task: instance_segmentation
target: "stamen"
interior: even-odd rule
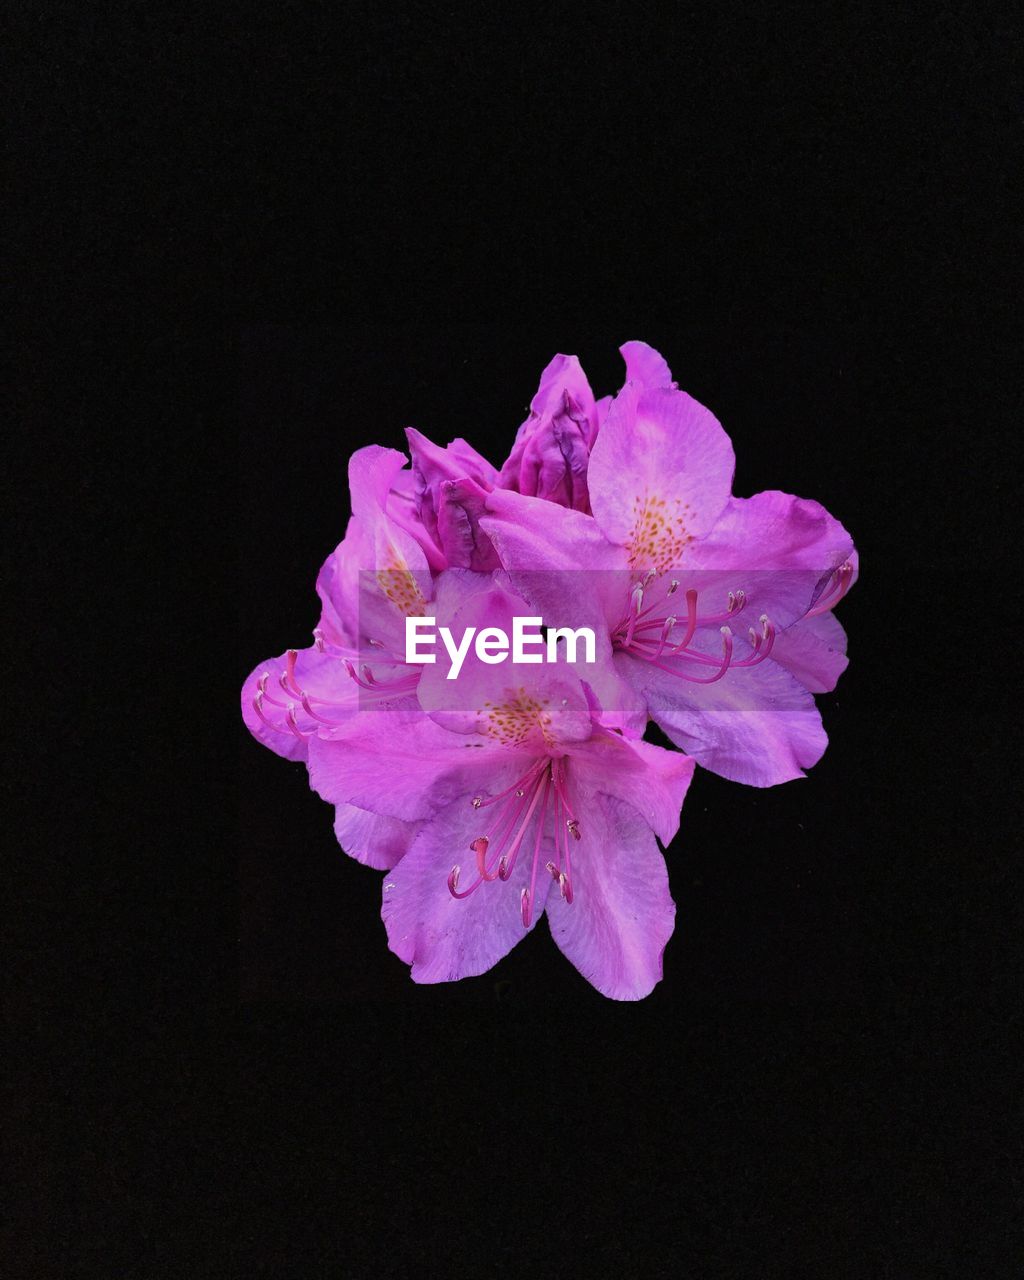
[[[263,724],[272,730],[285,736],[289,736],[289,730],[285,729],[271,721],[263,710],[262,705],[263,699],[261,694],[257,692],[252,701],[252,706],[254,711]]]
[[[328,719],[319,714],[312,706],[308,695],[304,694],[301,699],[302,706],[305,711],[312,719],[329,726],[335,726],[344,722]]]
[[[325,644],[322,629],[318,627],[313,630],[313,634],[315,646],[318,652],[323,653],[325,649]]]
[[[692,639],[697,627],[697,591],[691,588],[686,591],[685,596],[687,607],[687,629],[683,639],[676,647],[677,652],[687,647]]]
[[[659,644],[654,657],[660,656],[669,640],[670,634],[676,623],[677,619],[670,615],[665,619]]]
[[[852,582],[853,574],[853,565],[848,561],[834,571],[833,578],[817,603],[805,616],[810,618],[832,610],[846,594]]]
[[[289,704],[286,714],[286,721],[291,731],[301,740],[307,740],[316,735],[312,732],[304,732],[299,729],[296,720],[296,709],[294,704]]]
[[[298,654],[296,649],[288,649],[286,656],[286,663],[285,670],[281,678],[281,682],[286,691],[290,692],[301,698],[303,692],[295,679],[295,668]]]

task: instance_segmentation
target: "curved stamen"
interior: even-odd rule
[[[266,687],[270,677],[270,672],[264,672],[259,678],[257,684],[257,695],[261,700],[285,710],[288,704],[277,700],[266,691]]]
[[[832,610],[847,593],[852,583],[853,573],[853,565],[847,561],[834,572],[832,578],[822,597],[808,612],[805,616],[811,618]]]
[[[311,706],[309,695],[303,694],[301,701],[302,706],[305,712],[313,719],[323,724],[330,726],[335,726],[345,722],[328,719],[320,714]],[[341,705],[339,704],[327,704],[330,705]]]
[[[631,602],[625,642],[628,646],[632,639],[640,610],[643,602],[644,588],[643,583],[636,583],[631,592]]]
[[[307,740],[316,734],[313,732],[305,732],[299,729],[296,720],[296,709],[294,704],[290,704],[286,713],[286,721],[291,731],[301,740]]]
[[[251,704],[255,713],[264,725],[270,729],[285,736],[290,736],[290,731],[271,721],[263,710],[262,705],[263,699],[261,694],[257,693],[254,697]]]

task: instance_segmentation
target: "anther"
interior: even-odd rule
[[[483,802],[481,796],[474,796],[471,802],[473,809],[479,809]]]
[[[318,652],[322,653],[324,652],[325,644],[322,629],[318,627],[313,630],[313,634],[315,646]]]
[[[576,841],[581,841],[581,834],[578,820],[574,819],[569,819],[566,823],[567,829]]]
[[[679,580],[672,579],[666,594],[669,596],[673,595],[678,589],[680,584]]]
[[[532,912],[532,908],[529,890],[525,888],[521,891],[521,913],[523,925],[529,927]]]

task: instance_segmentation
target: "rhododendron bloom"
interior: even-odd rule
[[[313,788],[335,807],[335,833],[344,850],[385,873],[382,912],[390,948],[422,983],[452,980],[487,971],[545,916],[557,945],[596,989],[615,999],[640,999],[656,984],[675,913],[659,844],[672,841],[695,762],[732,780],[768,787],[800,776],[821,757],[827,742],[813,695],[831,690],[847,664],[845,633],[832,612],[858,578],[858,558],[845,528],[817,503],[772,489],[747,498],[733,496],[733,446],[717,418],[678,387],[663,356],[641,341],[624,344],[625,383],[616,395],[596,399],[576,357],[558,354],[548,365],[504,465],[497,469],[463,438],[441,447],[407,428],[409,455],[369,445],[349,461],[352,519],[315,581],[321,609],[312,643],[258,665],[242,686],[242,718],[259,741],[287,759],[306,763]],[[665,750],[642,740],[652,720],[680,750]]]
[[[853,578],[852,543],[844,528],[816,503],[770,491],[748,499],[732,498],[733,452],[724,430],[706,409],[667,382],[668,369],[656,354],[633,343],[632,364],[659,385],[629,380],[609,409],[590,458],[588,477],[593,519],[541,506],[533,499],[495,490],[481,521],[518,590],[543,614],[546,624],[602,625],[615,675],[594,688],[607,705],[622,709],[625,725],[641,733],[648,716],[702,765],[732,779],[764,787],[798,777],[822,755],[827,741],[811,691],[830,688],[845,664],[844,638],[835,619],[821,620]],[[779,661],[773,658],[776,640],[793,627],[795,634],[780,646]]]
[[[471,657],[454,687],[441,662],[423,672],[418,697],[427,716],[406,710],[358,717],[315,740],[310,747],[311,784],[325,799],[420,825],[409,851],[384,883],[383,913],[392,950],[411,965],[414,980],[434,983],[483,972],[503,956],[546,911],[556,944],[599,991],[619,999],[646,995],[661,976],[661,957],[675,918],[663,859],[653,836],[668,844],[678,828],[679,812],[694,766],[684,754],[624,738],[596,723],[586,688],[568,669],[525,667],[511,684],[507,672]],[[461,626],[509,626],[517,602],[496,586],[470,596],[455,618]]]

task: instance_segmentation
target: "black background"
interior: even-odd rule
[[[351,4],[226,14],[32,7],[14,21],[14,135],[29,157],[14,167],[14,232],[55,226],[29,291],[75,328],[67,365],[49,361],[57,321],[19,342],[28,410],[55,396],[58,441],[46,461],[68,484],[58,550],[43,552],[41,580],[66,583],[76,604],[34,612],[43,650],[74,666],[75,698],[57,698],[61,734],[21,745],[36,774],[62,783],[24,828],[60,811],[33,903],[60,898],[86,926],[66,941],[81,989],[68,1032],[32,1015],[59,1051],[53,1075],[19,1052],[16,1259],[27,1275],[497,1275],[522,1269],[616,1276],[1011,1276],[1020,1148],[1011,1083],[1020,986],[1017,767],[1014,447],[1019,430],[1012,129],[1018,116],[1010,10],[945,4],[924,13],[779,5],[757,10],[553,5],[484,10]],[[305,640],[316,620],[315,571],[344,531],[346,458],[361,444],[399,445],[405,424],[441,441],[462,434],[499,463],[551,354],[575,351],[599,394],[620,385],[619,343],[637,336],[663,351],[681,385],[714,410],[735,442],[738,494],[774,486],[821,500],[855,535],[863,574],[838,614],[850,633],[851,668],[821,704],[831,746],[806,780],[759,792],[698,773],[667,861],[678,914],[661,985],[636,1006],[598,997],[539,929],[488,975],[443,987],[416,987],[384,943],[377,874],[346,859],[302,771],[257,746],[239,722],[238,687],[255,662]],[[109,458],[85,423],[85,390],[104,401],[104,425],[124,422]],[[22,952],[15,978],[30,993],[52,979],[52,963]],[[34,491],[15,492],[22,525],[37,530]],[[99,743],[114,757],[99,782],[86,777]],[[40,451],[28,429],[10,447]]]

